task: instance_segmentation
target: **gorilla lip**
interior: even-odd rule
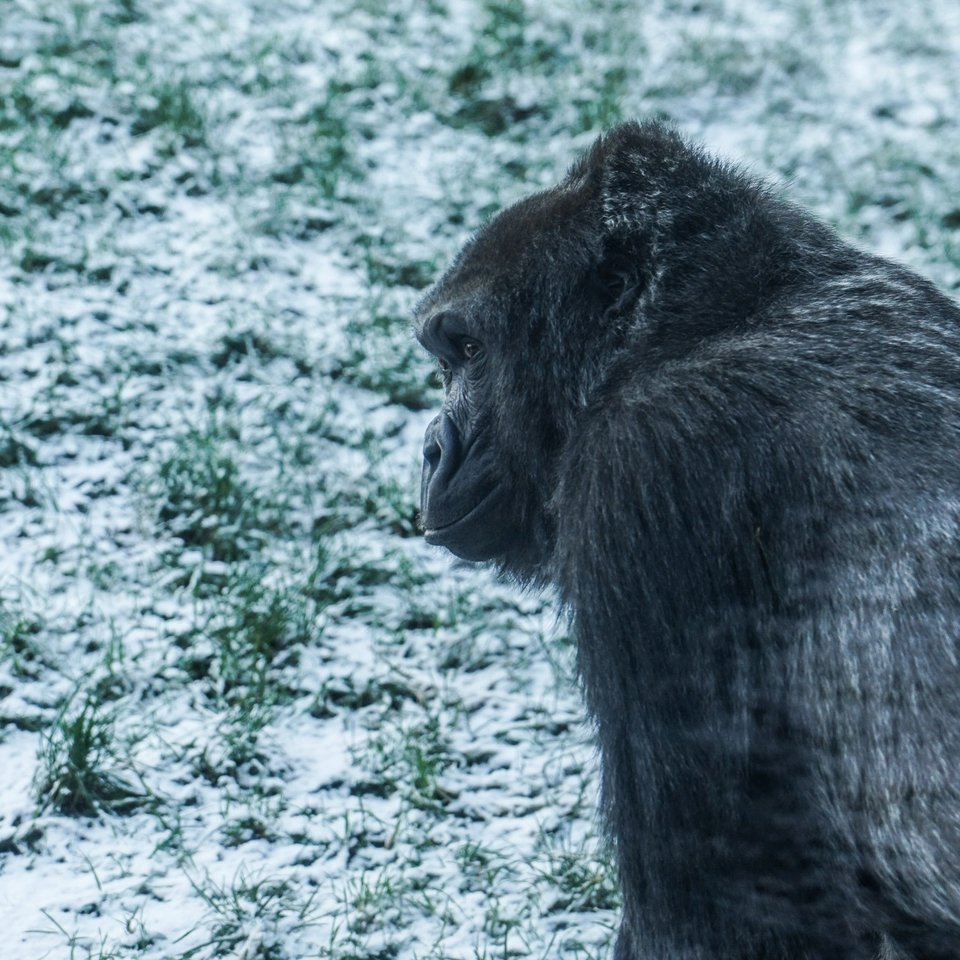
[[[433,543],[437,542],[434,538],[450,531],[458,525],[473,518],[496,493],[499,489],[499,485],[495,485],[472,507],[461,516],[441,526],[425,528],[424,535],[428,542]]]

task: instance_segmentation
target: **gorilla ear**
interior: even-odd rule
[[[655,187],[660,167],[679,141],[675,133],[657,123],[638,124],[632,122],[619,125],[598,139],[570,172],[571,181],[590,195],[601,238],[600,258],[594,269],[596,284],[605,305],[605,315],[622,315],[631,309],[654,274],[653,258],[656,247],[656,214],[651,199],[657,192]]]
[[[625,218],[612,225],[605,217],[602,228],[602,240],[599,258],[593,269],[596,286],[600,294],[604,317],[624,316],[631,311],[648,286],[655,273],[654,261],[655,247],[654,231],[651,222],[642,216],[632,220]]]
[[[643,279],[644,265],[638,258],[639,251],[634,251],[631,244],[619,242],[613,238],[607,238],[602,258],[595,268],[594,274],[604,307],[604,317],[619,316],[628,312],[643,291],[644,284]]]

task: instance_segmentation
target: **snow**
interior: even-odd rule
[[[577,0],[511,6],[465,0],[384,6],[365,0],[175,0],[158,6],[114,0],[18,0],[0,6],[0,754],[0,926],[5,960],[81,957],[401,958],[604,957],[617,919],[612,871],[596,826],[596,757],[573,675],[572,652],[549,596],[528,595],[430,549],[414,535],[420,441],[438,394],[403,325],[415,301],[472,230],[500,206],[557,178],[595,134],[598,103],[609,117],[663,114],[716,151],[740,160],[864,245],[907,262],[949,289],[960,287],[960,241],[955,231],[960,89],[960,6],[868,0],[852,6],[739,0],[624,2],[600,11]],[[80,816],[57,809],[39,789],[59,735],[84,704],[92,704],[106,735],[101,768],[143,792],[133,812]],[[464,66],[481,79],[464,92],[451,79]],[[490,131],[470,111],[481,101],[493,117]]]

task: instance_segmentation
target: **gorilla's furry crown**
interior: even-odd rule
[[[417,309],[415,333],[439,362],[446,392],[443,408],[426,433],[422,490],[425,536],[466,559],[492,561],[521,579],[555,584],[572,619],[588,706],[597,724],[603,771],[602,807],[617,852],[625,904],[617,960],[867,960],[881,948],[920,960],[960,959],[960,309],[910,270],[857,249],[755,180],[708,156],[662,124],[624,124],[600,139],[561,183],[502,212],[474,237]]]

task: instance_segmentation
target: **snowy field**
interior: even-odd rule
[[[245,958],[249,960],[597,960],[607,956],[618,907],[612,871],[595,823],[596,760],[573,676],[571,647],[549,597],[524,593],[424,545],[416,530],[420,441],[440,389],[406,328],[412,304],[468,234],[498,207],[556,178],[601,128],[627,116],[660,116],[765,176],[858,242],[907,262],[948,289],[960,288],[960,5],[952,0],[622,0],[599,5],[582,0],[0,0],[0,958]]]

